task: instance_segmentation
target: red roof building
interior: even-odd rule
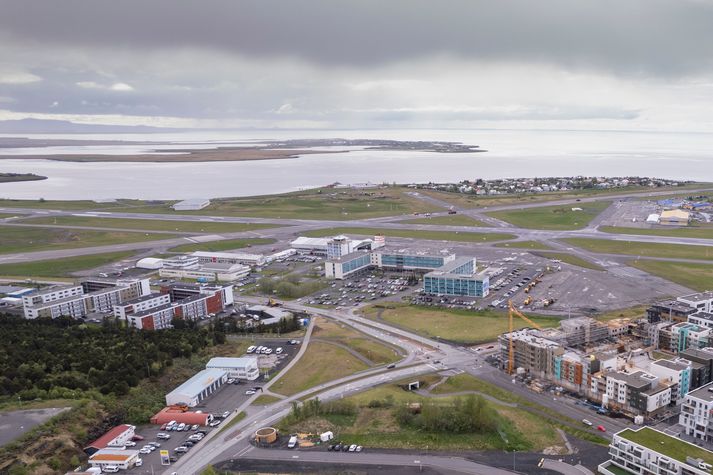
[[[126,443],[132,439],[135,434],[135,426],[123,424],[113,428],[84,448],[84,452],[91,455],[101,449],[109,447],[124,447]]]

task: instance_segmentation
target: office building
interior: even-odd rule
[[[231,252],[196,251],[190,254],[190,257],[197,258],[198,264],[240,264],[250,266],[262,266],[266,264],[267,260],[265,256],[261,254],[249,253]]]
[[[216,357],[211,359],[206,365],[206,369],[218,369],[227,372],[229,378],[243,379],[252,381],[257,379],[259,376],[259,371],[257,361],[257,357],[251,356],[253,357],[241,357],[237,358],[231,357]]]
[[[164,397],[168,406],[181,404],[185,404],[190,407],[194,407],[221,387],[228,379],[227,372],[221,369],[213,368],[202,370],[169,393]]]
[[[699,311],[713,313],[713,291],[708,291],[688,295],[676,298],[678,299],[676,300],[686,305]]]
[[[329,279],[336,279],[341,280],[346,278],[361,271],[371,268],[372,264],[372,260],[370,254],[366,252],[359,251],[335,258],[330,259],[325,262],[325,277]]]
[[[476,273],[477,269],[475,258],[469,257],[463,257],[451,261],[437,269],[424,275],[423,282],[423,291],[427,294],[454,296],[479,297],[486,297],[489,293],[489,276],[485,273]]]

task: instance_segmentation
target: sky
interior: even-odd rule
[[[167,0],[0,0],[0,119],[47,118],[89,123],[134,124],[177,127],[292,128],[539,128],[713,132],[713,0],[351,0],[205,0],[190,2]]]

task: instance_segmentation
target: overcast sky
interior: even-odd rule
[[[521,127],[699,131],[713,131],[713,0],[351,0],[205,0],[189,2],[167,0],[0,0],[0,118],[64,118],[84,122],[213,127],[428,128]]]

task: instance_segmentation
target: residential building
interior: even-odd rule
[[[212,368],[203,370],[199,372],[169,393],[165,397],[167,406],[182,404],[186,404],[190,407],[194,407],[221,387],[228,379],[227,372],[221,369]]]
[[[529,329],[521,329],[513,332],[500,335],[499,339],[501,354],[501,361],[507,366],[509,359],[509,348],[510,338],[512,337],[514,352],[514,368],[517,369],[521,368],[534,376],[543,378],[548,374],[552,374],[553,372],[555,357],[563,354],[564,350],[559,342],[538,336],[537,334]]]
[[[463,257],[451,261],[437,269],[424,275],[423,282],[423,292],[429,294],[455,296],[480,297],[486,297],[489,293],[489,276],[485,272],[477,273],[477,267],[475,258],[469,257]]]
[[[700,349],[708,346],[710,339],[711,329],[702,327],[688,322],[675,323],[670,328],[671,337],[670,350],[676,354],[689,348]]]
[[[206,199],[188,199],[176,203],[171,207],[176,211],[195,211],[203,209],[210,205],[210,200]]]
[[[705,311],[700,311],[695,313],[688,316],[688,322],[705,328],[713,328],[713,313]]]
[[[681,322],[686,322],[689,315],[699,311],[687,303],[676,300],[668,300],[666,301],[658,302],[647,309],[647,320],[651,323],[656,323],[664,321]]]
[[[702,292],[688,295],[677,298],[677,301],[696,309],[696,311],[701,311],[706,312],[713,313],[713,291],[705,291],[707,292]]]
[[[170,296],[166,294],[156,293],[151,293],[141,297],[117,304],[114,305],[113,310],[115,318],[125,319],[129,315],[137,312],[141,312],[170,303]]]
[[[567,342],[570,346],[576,346],[588,344],[600,341],[609,337],[609,329],[606,324],[589,317],[580,317],[563,320],[560,323],[560,327],[566,336]]]
[[[713,452],[704,449],[649,427],[643,427],[636,430],[626,429],[614,434],[609,447],[610,460],[599,465],[598,470],[600,474],[609,475],[619,475],[623,474],[646,475],[658,474],[663,475],[710,475],[713,464]]]
[[[683,433],[689,436],[708,442],[713,442],[713,383],[708,384],[688,393],[684,398],[681,407],[681,412],[679,416],[679,423],[683,428]]]
[[[633,415],[643,415],[649,417],[661,412],[672,402],[672,393],[675,388],[675,384],[661,381],[654,375],[641,371],[630,373],[615,371],[606,374],[606,396],[602,401],[605,407]]]
[[[126,318],[129,326],[137,329],[148,330],[159,330],[173,327],[172,323],[175,316],[173,303],[167,303],[160,306],[141,311],[128,314]]]
[[[233,378],[249,380],[256,380],[259,376],[259,372],[257,360],[257,357],[251,356],[253,357],[241,357],[237,358],[231,357],[216,357],[211,359],[206,365],[206,369],[218,369],[227,372],[229,378]]]
[[[100,450],[108,447],[123,448],[128,441],[131,441],[135,434],[135,426],[126,424],[122,424],[113,428],[100,437],[89,444],[84,448],[84,452],[91,455]]]
[[[713,381],[713,348],[707,347],[708,348],[696,349],[688,349],[679,353],[679,357],[692,362],[694,366],[693,367],[691,379],[691,388],[697,388],[707,384]]]

